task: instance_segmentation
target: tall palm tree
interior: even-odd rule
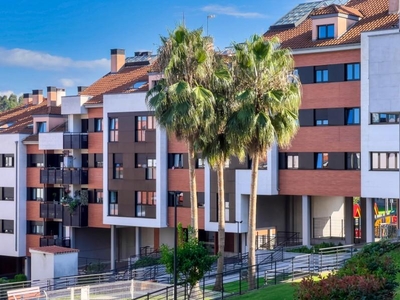
[[[256,213],[257,201],[258,168],[260,157],[264,157],[268,149],[275,143],[282,147],[288,147],[298,128],[298,112],[301,100],[300,85],[296,77],[292,75],[294,63],[290,50],[281,48],[277,39],[266,41],[261,36],[255,35],[244,43],[234,44],[235,54],[233,58],[233,70],[238,91],[236,98],[237,108],[228,121],[228,126],[231,133],[242,145],[251,158],[252,162],[251,173],[251,186],[249,200],[249,215],[248,236],[249,258],[248,282],[250,290],[255,288],[255,268],[253,267],[256,263],[255,250]]]
[[[161,38],[162,44],[159,50],[158,63],[160,70],[164,72],[164,77],[146,96],[146,100],[150,108],[155,111],[155,116],[160,126],[166,129],[168,134],[174,134],[178,139],[187,143],[190,186],[191,218],[191,225],[196,236],[198,236],[198,209],[195,166],[195,143],[198,139],[202,129],[208,126],[214,117],[214,98],[212,92],[204,87],[212,75],[212,60],[213,50],[210,46],[210,40],[202,36],[202,29],[190,31],[185,26],[179,26],[167,36]]]

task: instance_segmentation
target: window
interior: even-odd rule
[[[224,168],[227,168],[228,169],[230,165],[230,159],[228,159],[225,161]]]
[[[334,24],[328,24],[330,25],[325,25],[317,26],[318,32],[318,39],[327,39],[334,38]]]
[[[95,118],[94,121],[94,131],[97,132],[102,132],[103,130],[103,118]]]
[[[371,123],[374,124],[382,124],[399,123],[399,113],[372,113],[371,116]]]
[[[112,142],[118,142],[118,118],[110,118],[109,121],[109,141]]]
[[[329,76],[328,69],[316,69],[315,72],[315,82],[318,83],[324,82],[328,82],[329,78]]]
[[[181,168],[183,168],[183,154],[171,154],[170,160],[172,160],[169,163],[172,169]]]
[[[37,133],[47,132],[46,131],[46,122],[38,122],[36,123],[37,127]]]
[[[42,188],[28,188],[28,198],[27,200],[39,201],[43,201],[44,199],[44,189]]]
[[[0,200],[7,201],[13,201],[14,199],[14,188],[12,187],[0,187]]]
[[[360,170],[361,168],[361,158],[360,153],[347,153],[346,156],[346,169],[349,170]]]
[[[228,222],[229,222],[229,206],[230,208],[229,204],[229,201],[225,201],[225,221]]]
[[[360,123],[360,108],[350,108],[346,110],[346,124],[349,125],[359,125]]]
[[[3,156],[3,167],[13,167],[14,165],[14,155],[12,154],[6,154],[4,155]]]
[[[316,169],[327,169],[328,167],[328,162],[329,164],[328,157],[328,153],[316,153]]]
[[[197,158],[196,163],[196,168],[203,169],[201,168],[205,168],[205,160],[202,158]]]
[[[44,227],[43,222],[35,221],[27,221],[27,234],[34,234],[43,235],[44,233]]]
[[[329,121],[328,123],[328,119],[316,119],[315,122],[316,126],[319,126],[328,125]]]
[[[137,142],[141,142],[146,141],[146,130],[151,130],[155,129],[155,120],[154,116],[139,116],[137,117],[136,118],[136,140]]]
[[[123,158],[122,154],[113,154],[113,178],[116,179],[123,179]]]
[[[12,234],[14,231],[14,221],[12,220],[0,220],[0,231],[1,233],[5,233]]]
[[[372,152],[371,155],[371,169],[374,170],[398,170],[399,168],[399,164],[398,153],[396,152]]]
[[[27,167],[44,167],[44,155],[40,154],[28,154],[27,159]]]
[[[352,64],[347,64],[346,67],[346,79],[347,81],[360,80],[360,63],[354,63]]]
[[[95,203],[103,203],[103,190],[96,190],[94,191],[95,195]]]
[[[113,216],[117,216],[118,214],[118,192],[116,191],[110,191],[109,194],[109,215]]]
[[[287,154],[287,168],[290,169],[298,169],[299,167],[299,158],[298,154]]]
[[[168,206],[170,207],[174,207],[174,202],[176,199],[176,205],[179,206],[183,206],[183,197],[184,197],[182,192],[171,192],[171,190],[168,194]]]
[[[259,164],[258,169],[265,170],[267,169],[267,155],[263,156],[265,157],[260,157],[259,162]]]
[[[95,167],[98,168],[102,168],[103,166],[103,154],[101,153],[96,153],[94,157],[95,159]]]
[[[156,159],[147,159],[146,179],[148,180],[152,179],[156,179]]]
[[[152,207],[156,205],[156,192],[150,191],[137,191],[136,194],[136,211],[135,216],[138,217],[146,217],[146,210],[150,207]]]

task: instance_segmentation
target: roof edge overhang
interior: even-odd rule
[[[292,54],[295,55],[305,54],[320,53],[329,52],[344,51],[361,49],[361,43],[354,43],[352,44],[340,45],[321,47],[304,48],[296,49],[291,49]]]

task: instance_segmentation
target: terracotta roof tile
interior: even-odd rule
[[[343,13],[344,14],[357,16],[362,18],[363,14],[357,9],[342,5],[339,5],[333,4],[328,6],[315,9],[310,13],[310,16],[324,15],[331,14]]]
[[[295,28],[285,29],[276,29],[267,31],[264,35],[265,38],[270,38],[274,36],[279,37],[282,47],[297,49],[353,44],[361,42],[361,32],[367,31],[389,29],[398,25],[399,15],[388,13],[388,0],[350,0],[346,5],[346,10],[356,10],[363,14],[363,18],[352,26],[349,30],[338,38],[334,39],[319,40],[313,41],[312,38],[312,24],[310,16]]]
[[[94,83],[82,92],[81,91],[81,95],[85,95],[94,96],[85,104],[94,104],[103,103],[103,94],[124,93],[129,93],[148,90],[148,84],[145,85],[139,89],[133,89],[132,87],[134,83],[141,81],[148,81],[148,72],[152,69],[151,65],[146,65],[144,66],[126,66],[121,69],[118,73],[109,73]]]
[[[29,249],[31,250],[38,251],[53,254],[59,254],[70,253],[79,252],[79,250],[77,249],[63,247],[57,246],[44,246],[42,247],[33,247]]]

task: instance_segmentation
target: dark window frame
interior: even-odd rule
[[[118,191],[109,191],[108,211],[108,215],[111,216],[118,216]],[[115,197],[112,197],[112,195],[115,195]]]
[[[147,158],[146,171],[146,180],[155,180],[156,178],[156,162],[157,162],[155,158]]]
[[[329,169],[329,153],[325,152],[318,152],[316,153],[315,154],[315,169],[319,169],[317,170],[324,169]]]
[[[360,125],[361,123],[361,110],[359,107],[356,107],[352,108],[346,108],[345,113],[346,111],[346,117],[345,122],[346,120],[346,125]]]
[[[6,220],[2,219],[1,221],[0,219],[0,233],[13,234],[14,232],[14,220]]]
[[[39,221],[32,221],[28,220],[27,223],[27,234],[40,235],[44,235],[44,226],[43,222]]]
[[[94,154],[95,168],[103,168],[103,153],[96,153]],[[100,159],[101,156],[101,161]]]
[[[146,218],[146,207],[152,207],[156,206],[156,192],[154,191],[136,191],[135,194],[135,217],[140,218]]]
[[[397,124],[399,123],[400,113],[371,113],[371,123],[372,125],[383,124],[385,125],[390,124]]]
[[[145,115],[141,116],[136,116],[135,119],[135,141],[138,142],[145,142],[146,140],[146,131],[149,130],[155,130],[155,116],[153,115]]]
[[[103,132],[103,118],[95,118],[94,121],[94,132]]]
[[[361,170],[361,153],[359,152],[348,152],[350,153],[346,153],[346,170]]]
[[[2,167],[9,168],[13,168],[14,166],[14,154],[4,154],[3,156],[3,160]]]
[[[333,39],[335,36],[335,24],[325,24],[323,25],[318,25],[317,28],[317,34],[318,40],[320,40]],[[332,29],[332,32],[329,30]],[[320,31],[323,30],[323,32]],[[322,33],[324,34],[321,34]]]
[[[315,83],[325,83],[329,82],[329,71],[328,67],[316,67],[315,70]]]
[[[370,170],[373,171],[399,171],[399,162],[400,164],[399,157],[399,153],[397,152],[370,152]],[[390,158],[391,158],[391,154],[394,154],[394,167],[390,167],[391,163]],[[374,160],[374,155],[378,156],[377,157],[377,164],[375,167]]]
[[[119,133],[118,135],[119,129],[119,123],[118,118],[109,118],[109,142],[118,142],[119,140]]]
[[[297,153],[287,153],[286,156],[286,168],[289,169],[299,169],[299,154]],[[296,158],[297,160],[297,165],[296,167],[295,160]],[[291,162],[289,161],[291,158]]]
[[[348,81],[359,81],[361,78],[361,68],[360,63],[348,63],[350,64],[346,64],[346,75],[345,80]]]

